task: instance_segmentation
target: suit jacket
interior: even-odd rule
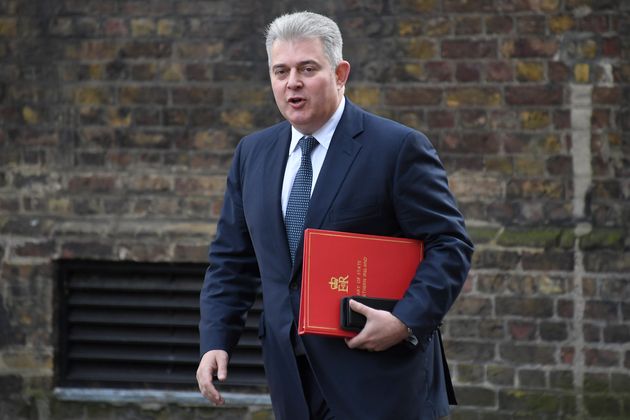
[[[398,123],[368,113],[348,101],[336,130],[312,195],[304,227],[422,239],[425,246],[424,259],[404,296],[392,312],[415,332],[421,344],[412,349],[402,343],[381,353],[349,349],[342,339],[308,335],[301,336],[307,356],[332,413],[339,419],[432,419],[449,413],[440,348],[434,332],[460,291],[469,269],[473,247],[466,233],[463,219],[448,188],[446,175],[435,150],[424,135]],[[302,260],[302,243],[298,247],[295,264],[292,268],[282,213],[280,195],[290,139],[290,124],[283,122],[243,138],[237,147],[228,177],[223,210],[217,226],[217,235],[210,248],[210,263],[201,293],[200,345],[202,354],[211,349],[223,349],[230,353],[238,341],[246,312],[253,305],[258,286],[262,284],[263,310],[259,333],[261,339],[266,373],[276,419],[308,419],[308,414],[293,350],[292,339],[298,317]]]

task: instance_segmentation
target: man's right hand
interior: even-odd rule
[[[196,375],[199,388],[203,396],[207,399],[211,401],[216,405],[220,405],[224,404],[224,399],[215,387],[212,380],[215,373],[219,381],[224,381],[227,376],[228,353],[223,350],[210,350],[204,354],[199,364]]]

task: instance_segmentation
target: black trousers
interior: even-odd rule
[[[306,356],[302,355],[297,355],[296,358],[305,398],[309,407],[310,420],[334,420],[329,408],[322,394]]]

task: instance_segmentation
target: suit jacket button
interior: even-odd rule
[[[296,290],[298,289],[298,285],[297,282],[293,281],[294,282],[291,282],[289,286],[291,290]]]

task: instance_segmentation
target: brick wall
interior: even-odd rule
[[[54,323],[54,258],[154,261],[204,261],[220,209],[230,155],[242,135],[280,120],[268,85],[262,35],[264,25],[281,12],[310,8],[330,15],[340,22],[352,71],[348,94],[357,104],[425,131],[439,151],[477,247],[472,273],[445,326],[445,342],[460,401],[453,419],[564,418],[630,418],[630,150],[630,4],[622,0],[382,0],[309,2],[237,0],[194,1],[180,0],[0,0],[0,412],[3,418],[91,418],[123,415],[119,406],[59,403],[51,394],[53,387]],[[127,418],[150,416],[191,418],[191,409],[126,407]],[[216,416],[254,416],[249,412],[226,412]],[[213,416],[209,409],[193,415]]]

